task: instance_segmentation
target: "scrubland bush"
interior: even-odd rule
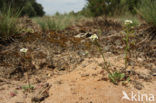
[[[94,16],[94,17],[103,15],[108,16],[120,15],[129,12],[133,14],[136,14],[135,7],[136,9],[138,5],[141,0],[87,0],[87,4],[84,8],[82,12],[85,12],[87,9],[87,13],[89,9],[89,15]]]
[[[137,10],[139,14],[140,15],[144,18],[142,19],[146,19],[144,20],[149,23],[154,25],[155,27],[156,25],[156,0],[142,0],[140,6],[138,10]]]

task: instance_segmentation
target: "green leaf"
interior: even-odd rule
[[[120,80],[122,80],[125,76],[125,74],[123,73],[121,74],[120,75]]]
[[[128,81],[130,81],[130,77],[128,77],[126,81],[130,82]]]

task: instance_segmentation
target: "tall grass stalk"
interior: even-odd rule
[[[17,21],[17,16],[18,18],[20,14],[20,10],[17,10],[15,13],[13,10],[10,5],[8,8],[4,7],[0,13],[0,40],[5,40],[9,39],[14,35],[17,33],[17,29],[16,25]]]

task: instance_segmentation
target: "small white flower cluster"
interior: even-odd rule
[[[125,20],[125,25],[130,24],[134,23],[133,22],[132,20]]]
[[[97,40],[98,38],[97,34],[93,34],[92,36],[91,34],[91,37],[88,38],[91,39],[93,41]]]
[[[23,48],[19,50],[21,51],[19,52],[25,53],[29,50],[27,48]]]

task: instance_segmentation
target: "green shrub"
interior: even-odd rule
[[[16,13],[12,11],[11,7],[7,8],[3,8],[3,9],[0,14],[0,40],[7,40],[11,38],[11,37],[17,33],[17,28],[16,26],[17,20],[18,15],[19,17],[20,11],[17,11]]]
[[[155,27],[156,25],[156,0],[142,0],[142,1],[138,10],[137,10],[140,15],[144,18],[146,22],[153,24]]]
[[[137,8],[140,3],[141,0],[87,0],[87,5],[83,8],[82,13],[85,14],[89,14],[91,16],[95,16],[93,17],[104,15],[106,16],[123,15],[128,12],[129,13],[136,14],[136,12],[135,8]]]

